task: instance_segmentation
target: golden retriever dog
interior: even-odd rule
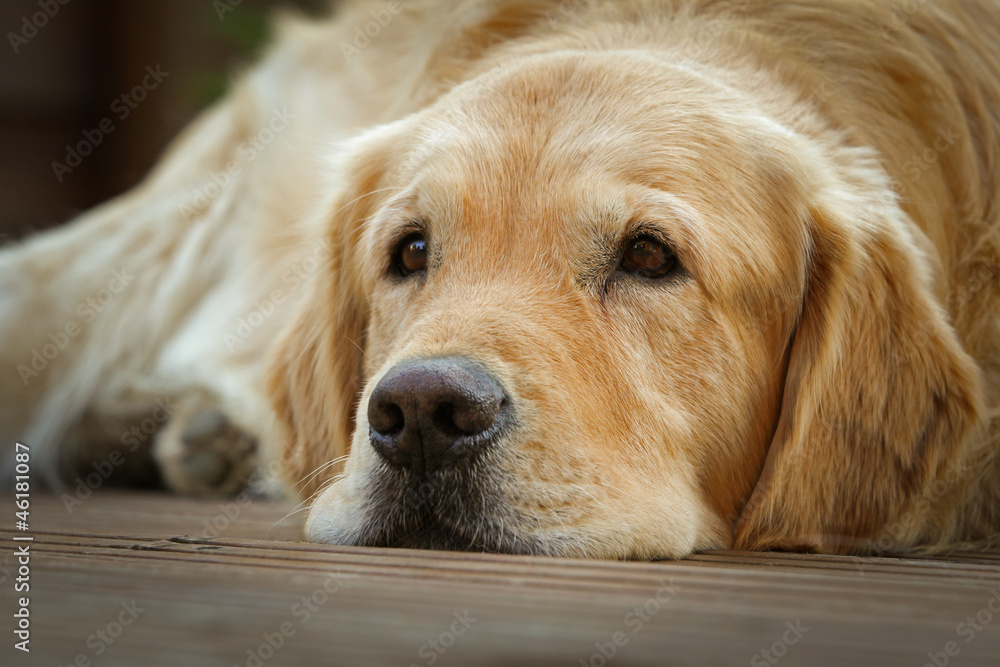
[[[232,491],[247,480],[253,440],[259,468],[311,503],[305,533],[317,542],[611,558],[681,557],[702,549],[782,549],[837,553],[930,552],[992,544],[1000,531],[1000,14],[995,0],[489,0],[343,3],[327,20],[282,19],[271,53],[180,137],[145,184],[65,227],[0,254],[0,356],[9,371],[0,387],[2,438],[30,445],[36,470],[56,478],[67,452],[91,451],[81,471],[99,471],[149,446],[169,486],[184,492]]]

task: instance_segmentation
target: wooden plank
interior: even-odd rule
[[[224,535],[254,539],[289,540],[300,539],[304,510],[285,517],[297,509],[294,503],[251,498],[244,496],[228,499],[201,500],[170,495],[158,492],[123,492],[102,490],[82,499],[71,490],[63,496],[44,495],[32,500],[34,519],[31,527],[44,531],[85,532],[104,535],[111,531],[135,536],[158,537],[168,534]]]
[[[272,538],[275,531],[297,534],[299,518],[281,521],[291,506],[257,500],[242,507],[221,536],[199,536],[205,520],[225,514],[225,503],[197,501],[153,494],[100,493],[68,513],[58,498],[37,498],[32,506],[32,577],[33,651],[28,661],[12,650],[9,638],[0,649],[4,664],[71,664],[77,656],[101,665],[613,665],[783,664],[792,665],[923,665],[938,653],[956,665],[997,665],[1000,654],[1000,616],[988,607],[1000,608],[1000,570],[995,555],[969,555],[954,559],[858,559],[824,556],[714,552],[675,562],[629,563],[405,550],[332,547]],[[134,599],[138,617],[107,643],[96,632],[113,630]],[[12,531],[0,535],[0,564],[12,553]],[[0,584],[5,609],[13,608],[11,579]],[[989,624],[958,626],[983,611],[992,615]],[[946,657],[946,646],[960,653]]]

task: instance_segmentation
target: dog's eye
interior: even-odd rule
[[[406,276],[426,270],[428,252],[426,239],[419,233],[414,233],[405,237],[396,248],[394,255],[394,267],[400,275]]]
[[[678,264],[677,256],[664,244],[648,235],[641,235],[628,242],[621,261],[621,270],[652,279],[662,278],[672,273]]]

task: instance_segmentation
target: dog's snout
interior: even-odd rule
[[[453,357],[406,362],[395,366],[378,382],[369,400],[368,419],[372,447],[390,464],[420,473],[467,461],[479,450],[493,442],[502,433],[505,414],[506,395],[498,381],[465,359]]]

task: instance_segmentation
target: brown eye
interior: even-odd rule
[[[414,233],[404,238],[397,247],[394,258],[394,265],[398,273],[405,276],[426,270],[427,261],[427,241],[421,233]]]
[[[631,240],[626,247],[621,264],[621,270],[652,279],[660,278],[668,275],[676,268],[678,261],[675,255],[666,245],[647,235],[643,235]]]

